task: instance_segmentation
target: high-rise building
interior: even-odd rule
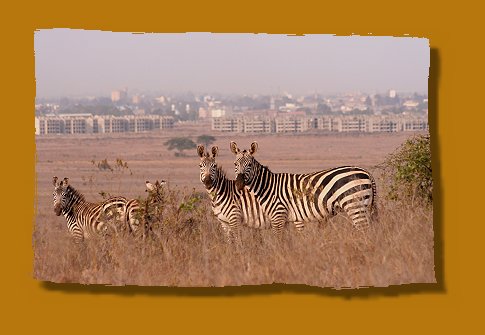
[[[121,90],[116,90],[111,92],[111,98],[112,102],[121,102],[126,101],[128,96],[128,91],[126,87],[125,89]]]

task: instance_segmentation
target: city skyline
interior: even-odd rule
[[[426,92],[429,72],[429,40],[424,38],[313,35],[297,36],[258,34],[221,34],[199,33],[171,34],[140,34],[62,29],[37,30],[34,35],[36,91],[37,98],[52,98],[64,96],[109,96],[111,91],[125,87],[135,91],[179,93],[183,92],[233,94],[278,94],[288,92],[296,94],[354,92],[378,93],[393,89],[399,92]]]

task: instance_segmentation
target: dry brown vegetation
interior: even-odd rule
[[[162,145],[170,137],[181,136],[181,132],[97,137],[93,136],[37,138],[37,212],[33,237],[34,255],[34,277],[45,281],[115,284],[190,286],[216,286],[273,283],[295,283],[326,287],[384,286],[408,283],[435,283],[433,241],[433,214],[431,208],[406,201],[397,202],[379,198],[379,220],[366,232],[355,232],[346,216],[337,216],[325,222],[309,224],[303,232],[298,232],[290,226],[281,236],[275,236],[268,230],[241,229],[240,245],[228,245],[212,213],[205,189],[198,179],[198,157],[194,148],[193,157],[176,157]],[[93,201],[102,200],[101,192],[132,197],[145,197],[145,180],[164,179],[168,181],[162,215],[154,225],[152,235],[145,240],[122,234],[105,239],[97,238],[78,245],[69,238],[64,218],[55,216],[53,211],[51,181],[53,175],[70,178],[71,184]],[[378,170],[373,168],[406,139],[410,134],[368,134],[360,135],[238,136],[237,141],[241,147],[248,146],[251,141],[258,140],[259,146],[258,159],[276,172],[305,172],[347,164],[359,165],[376,173],[379,194],[381,194]],[[233,158],[229,150],[229,142],[234,136],[219,135],[215,144],[220,146],[219,163],[225,168],[229,177],[233,177]],[[91,161],[99,162],[105,159],[114,165],[118,157],[129,166],[112,170],[101,169]]]

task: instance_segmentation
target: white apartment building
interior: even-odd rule
[[[170,129],[174,127],[174,121],[173,117],[169,116],[143,115],[137,116],[132,115],[128,116],[112,116],[114,115],[103,116],[87,114],[61,114],[57,115],[40,116],[35,118],[35,125],[36,135],[55,134],[74,134],[97,133],[112,133],[135,132],[142,132],[160,129]]]
[[[299,133],[314,129],[319,130],[333,132],[387,132],[410,131],[424,131],[429,130],[427,117],[422,117],[406,115],[389,116],[321,116],[317,117],[295,116],[258,117],[250,118],[241,117],[229,118],[218,118],[212,120],[212,130],[226,132],[265,133]]]

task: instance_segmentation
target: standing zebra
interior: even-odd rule
[[[227,178],[222,168],[217,165],[215,158],[218,152],[218,147],[214,146],[211,151],[212,155],[205,151],[203,145],[198,145],[197,150],[199,156],[201,160],[200,165],[200,181],[204,184],[211,199],[212,209],[214,213],[230,241],[236,237],[240,225],[243,224],[255,228],[270,228],[270,223],[262,208],[252,192],[249,192],[248,188],[244,187],[239,190],[235,187],[235,181]]]
[[[136,213],[140,207],[137,200],[128,200],[123,197],[112,197],[100,203],[91,203],[86,201],[84,195],[71,186],[66,178],[58,182],[58,177],[53,177],[53,187],[54,185],[53,199],[54,211],[57,216],[63,214],[66,219],[69,232],[76,242],[80,242],[89,237],[96,234],[105,234],[108,229],[108,224],[114,224],[116,229],[119,224],[128,224],[130,231],[136,230],[136,228],[139,224],[136,217]]]
[[[336,215],[338,210],[343,210],[350,218],[354,227],[358,230],[369,226],[370,217],[377,214],[375,202],[376,194],[376,185],[374,179],[369,172],[361,168],[352,166],[345,166],[306,174],[272,173],[269,168],[259,163],[253,156],[258,148],[257,142],[253,142],[249,151],[240,151],[235,142],[231,142],[230,146],[231,150],[236,156],[235,164],[236,180],[236,185],[238,189],[248,186],[270,217],[272,226],[277,230],[281,230],[282,226],[287,222],[293,222],[297,226],[304,222],[324,219],[329,216]]]

